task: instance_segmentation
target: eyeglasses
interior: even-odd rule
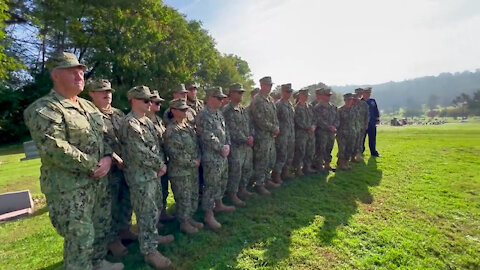
[[[143,100],[145,104],[152,103],[152,101],[150,100],[144,100],[146,99]]]
[[[158,106],[162,105],[161,104],[161,102],[154,102],[152,103]]]

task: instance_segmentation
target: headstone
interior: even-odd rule
[[[22,161],[38,158],[39,158],[39,154],[35,144],[34,141],[28,141],[23,143],[25,155],[25,158],[19,159]]]
[[[6,220],[12,218],[24,215],[33,213],[34,206],[29,190],[23,190],[25,191],[11,192],[0,194],[0,221]]]

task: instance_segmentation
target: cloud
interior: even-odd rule
[[[480,62],[480,37],[474,33],[480,33],[480,11],[478,1],[455,1],[443,0],[439,1],[419,0],[394,1],[376,0],[357,1],[289,0],[231,0],[219,6],[215,18],[210,18],[205,26],[216,40],[220,52],[237,54],[249,62],[255,80],[265,75],[271,75],[277,83],[292,82],[296,88],[321,81],[330,84],[369,84],[448,72],[477,69]]]

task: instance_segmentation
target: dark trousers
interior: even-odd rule
[[[378,153],[376,149],[376,137],[377,129],[375,124],[374,123],[368,125],[368,128],[364,137],[363,144],[363,153],[365,150],[365,141],[367,134],[368,136],[369,147],[371,155],[378,155]]]

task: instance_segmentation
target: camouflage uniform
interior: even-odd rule
[[[275,140],[276,152],[276,160],[274,170],[278,172],[284,171],[289,169],[292,162],[295,149],[295,128],[294,120],[295,114],[293,105],[288,100],[286,101],[282,99],[276,103],[276,109],[280,132]]]
[[[364,138],[369,121],[370,116],[369,115],[369,108],[367,103],[362,99],[361,100],[360,99],[355,107],[356,111],[356,116],[358,123],[358,131],[356,135],[355,144],[354,155],[360,154],[363,153],[363,148]]]
[[[219,110],[213,112],[206,108],[196,116],[196,127],[202,154],[202,159],[204,183],[202,198],[202,209],[205,211],[214,209],[214,201],[222,199],[225,192],[228,179],[228,162],[226,157],[222,157],[221,155],[224,145],[230,144],[230,139],[226,129],[224,117]]]
[[[127,185],[123,171],[119,169],[115,164],[111,169],[109,176],[109,185],[112,196],[112,222],[111,241],[117,240],[117,232],[128,229],[131,225],[132,208],[131,206],[129,189]],[[114,153],[120,157],[122,157],[121,145],[118,136],[120,129],[121,122],[125,115],[121,110],[111,107],[110,109],[104,110],[100,109],[105,116],[104,120],[107,131],[106,137],[112,147]]]
[[[254,168],[253,177],[257,184],[258,185],[264,185],[265,181],[269,179],[270,171],[275,163],[275,138],[270,134],[279,128],[279,124],[275,105],[271,97],[260,92],[260,93],[256,95],[250,107],[255,131],[255,135],[253,152],[254,156]]]
[[[187,105],[191,108],[192,108],[195,113],[194,112],[194,117],[201,111],[204,109],[204,105],[202,101],[198,99],[192,100],[188,98],[187,99]]]
[[[106,246],[109,237],[111,210],[110,195],[107,177],[93,180],[90,176],[96,169],[99,161],[103,156],[113,153],[104,136],[105,131],[103,117],[101,113],[92,103],[81,98],[75,103],[53,91],[33,103],[24,112],[25,122],[36,145],[42,161],[40,181],[41,189],[46,197],[50,220],[57,231],[64,239],[64,269],[92,269],[92,262],[94,266],[106,257],[107,250]]]
[[[239,187],[246,187],[251,177],[253,168],[253,148],[246,144],[246,140],[248,136],[253,136],[253,128],[248,111],[241,105],[234,106],[230,103],[224,107],[223,112],[227,127],[228,132],[231,137],[231,150],[228,157],[229,171],[229,180],[227,186],[227,192],[238,192]]]
[[[140,117],[131,111],[123,120],[121,127],[120,137],[124,156],[124,170],[127,182],[130,188],[133,209],[136,215],[139,234],[140,250],[142,254],[146,255],[156,250],[158,238],[157,224],[162,206],[162,194],[161,181],[157,178],[157,173],[161,168],[165,166],[165,159],[160,142],[158,134],[151,120],[147,117]]]
[[[164,134],[166,130],[165,126],[163,124],[162,120],[158,115],[154,115],[154,117],[150,119],[154,125],[156,132],[157,130],[157,135],[159,139],[159,141],[163,152],[164,142]],[[169,194],[168,185],[168,175],[166,174],[161,177],[162,193],[162,206],[163,210],[165,210],[167,205],[167,198]]]
[[[313,112],[311,107],[308,103],[304,104],[298,103],[295,107],[295,152],[293,162],[293,166],[296,168],[300,167],[303,161],[303,166],[310,166],[312,161],[313,156],[313,152],[315,141],[314,133],[310,134],[308,132],[314,124]]]
[[[180,123],[174,121],[173,125],[168,126],[165,135],[165,151],[169,158],[168,175],[171,182],[176,205],[176,216],[180,222],[185,222],[192,218],[198,206],[199,189],[198,182],[198,169],[196,166],[196,159],[200,157],[200,150],[197,140],[197,136],[193,127],[185,120]]]
[[[354,109],[353,107],[347,108],[346,106],[342,106],[338,111],[339,125],[337,132],[337,137],[336,135],[338,146],[338,159],[345,160],[349,160],[353,151],[355,144],[355,136]]]
[[[337,107],[329,103],[325,103],[319,102],[314,108],[314,117],[316,120],[316,124],[317,128],[315,134],[316,140],[315,144],[316,148],[316,160],[315,162],[317,167],[320,169],[324,162],[326,163],[330,163],[332,159],[331,153],[334,145],[335,139],[335,134],[329,130],[329,126],[334,126],[338,128],[339,124],[338,111]]]

